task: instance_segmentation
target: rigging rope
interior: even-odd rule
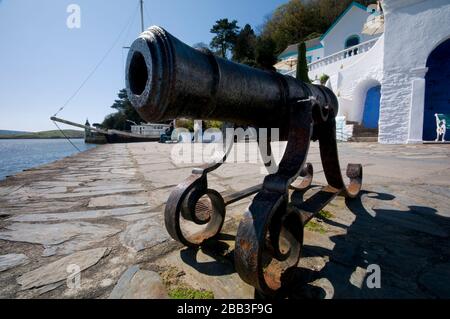
[[[127,29],[127,35],[128,35],[131,25],[138,12],[139,4],[138,4],[125,25],[124,26],[117,37],[107,51],[81,84],[59,109],[54,115],[56,117],[61,111],[65,109],[70,102],[74,99],[86,84],[92,77],[103,63],[112,51],[114,49],[124,33]],[[63,135],[77,150],[81,152],[79,148],[66,136],[61,128],[53,120],[53,122]]]
[[[81,150],[71,141],[69,137],[67,137],[63,130],[59,127],[55,121],[52,122],[55,124],[55,125],[59,130],[62,134],[69,142],[78,152],[81,152]]]
[[[63,105],[53,116],[57,116],[76,96],[95,73],[98,69],[103,63],[112,51],[119,41],[123,34],[126,29],[128,29],[132,22],[138,11],[138,6],[136,6],[136,8],[133,13],[130,17],[128,21],[124,26],[118,36],[115,40],[111,46],[100,60],[82,83],[77,89],[68,99]]]

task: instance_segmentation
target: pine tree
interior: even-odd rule
[[[128,98],[126,90],[123,89],[118,92],[118,99],[116,99],[111,107],[117,111],[116,113],[113,113],[106,116],[102,124],[103,127],[109,129],[114,129],[126,131],[130,131],[131,121],[139,124],[142,120],[139,115],[131,104]]]
[[[215,24],[210,31],[211,33],[216,34],[213,38],[210,44],[210,48],[217,50],[218,54],[223,58],[227,58],[227,51],[232,50],[236,42],[238,28],[236,20],[231,21],[230,23],[228,19],[221,19],[217,20]]]
[[[272,38],[259,36],[257,39],[256,52],[256,67],[267,70],[275,71],[275,68],[272,66],[277,62],[276,51],[276,45]]]
[[[246,24],[242,30],[238,33],[235,44],[233,50],[233,60],[241,63],[251,61],[254,63],[255,58],[256,36],[253,30],[249,24]]]

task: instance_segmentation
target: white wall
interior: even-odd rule
[[[328,85],[338,97],[339,103],[339,116],[345,116],[348,121],[362,122],[362,118],[366,94],[370,88],[381,84],[383,77],[383,62],[384,38],[382,35],[370,50],[364,53],[352,56],[347,58],[327,65],[309,72],[309,77],[312,79],[320,78],[323,73],[331,76]]]
[[[382,83],[383,75],[383,62],[384,38],[382,35],[372,48],[367,52],[361,55],[358,60],[355,56],[355,61],[354,63],[343,68],[340,74],[340,85],[338,91],[338,98],[343,100],[340,113],[345,116],[349,121],[362,122],[365,100],[367,92],[369,89]]]
[[[385,17],[385,33],[368,52],[329,64],[312,70],[309,74],[311,79],[318,78],[323,74],[327,74],[331,77],[328,85],[337,94],[340,104],[340,115],[346,116],[347,120],[361,122],[365,97],[369,88],[381,83],[381,95],[379,129],[379,143],[407,143],[422,142],[426,66],[428,56],[438,45],[450,38],[450,0],[384,0],[383,5]]]
[[[362,29],[370,14],[369,12],[364,11],[360,8],[353,6],[331,30],[322,40],[322,43],[324,47],[324,55],[327,56],[333,54],[337,52],[345,49],[345,42],[348,37],[355,34],[360,37],[360,43],[365,42],[380,35],[373,36],[367,35],[361,33]]]
[[[324,48],[317,48],[319,49],[311,50],[306,52],[306,56],[311,56],[311,62],[317,61],[319,59],[324,57]]]
[[[426,73],[426,64],[428,56],[437,46],[450,37],[450,0],[384,0],[383,7],[385,16],[384,53],[384,77],[382,81],[380,113],[379,141],[383,143],[397,143],[416,142],[421,139],[424,103],[424,77]]]

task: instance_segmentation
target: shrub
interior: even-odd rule
[[[177,119],[176,122],[176,128],[184,128],[192,132],[193,130],[194,132],[194,121],[190,119]]]
[[[327,82],[329,78],[330,77],[326,74],[322,74],[320,78],[320,81],[321,85],[325,85]]]

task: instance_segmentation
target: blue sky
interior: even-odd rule
[[[136,13],[134,21],[129,19],[137,12],[139,0],[0,0],[0,129],[35,131],[55,129],[49,117],[55,113],[75,91],[90,73],[112,45],[128,21],[132,21],[106,59],[80,92],[58,116],[77,122],[84,122],[88,116],[90,122],[101,122],[105,115],[113,111],[110,107],[120,89],[124,87],[124,67],[127,51],[121,48],[128,45],[138,36],[140,29],[139,17]],[[265,17],[286,0],[145,0],[145,26],[160,25],[185,42],[191,45],[197,42],[209,43],[212,35],[208,32],[216,20],[224,17],[238,20],[240,26],[249,23],[255,28],[263,23]],[[69,29],[66,24],[68,15],[67,8],[71,4],[78,4],[81,9],[81,29]]]

